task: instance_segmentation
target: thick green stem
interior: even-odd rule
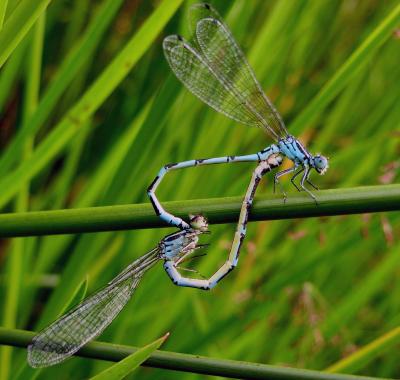
[[[315,379],[322,380],[378,380],[378,378],[338,374],[299,369],[266,365],[264,364],[211,358],[202,356],[163,351],[156,350],[143,365],[146,366],[186,372],[196,373],[233,378],[247,379],[302,380]],[[120,361],[137,350],[135,347],[98,342],[93,342],[88,344],[78,352],[78,356],[111,361]],[[0,344],[10,345],[20,347],[26,347],[32,340],[34,333],[30,331],[0,328]]]
[[[155,214],[150,204],[142,204],[124,205],[23,213],[0,214],[0,237],[30,236],[108,231],[130,229],[139,229],[161,227],[168,227]],[[400,185],[385,185],[342,189],[324,190],[317,193],[318,205],[308,196],[303,193],[290,194],[285,204],[280,196],[261,196],[256,198],[249,220],[269,220],[364,213],[400,210]],[[205,215],[211,224],[236,223],[242,201],[242,197],[228,197],[198,200],[167,202],[163,203],[166,209],[175,215],[185,218],[191,213],[201,213]]]

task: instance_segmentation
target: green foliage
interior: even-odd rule
[[[147,359],[148,359],[151,354],[161,346],[164,341],[168,338],[169,334],[166,335],[155,341],[143,347],[119,362],[110,367],[106,369],[100,373],[92,377],[91,380],[117,380],[122,379],[129,375],[133,371]]]
[[[0,203],[4,212],[115,205],[147,202],[145,190],[163,164],[192,158],[252,153],[271,143],[261,132],[230,121],[214,112],[185,90],[172,75],[162,55],[161,41],[168,34],[187,31],[186,14],[190,1],[168,0],[154,2],[58,0],[50,3],[45,15],[46,29],[40,33],[40,6],[48,1],[15,1],[1,2],[0,15],[6,15],[0,35],[1,58],[0,97],[3,148],[0,160]],[[398,212],[258,222],[251,223],[238,267],[211,293],[174,287],[160,266],[148,274],[128,306],[100,338],[105,341],[140,346],[170,330],[172,334],[163,347],[170,351],[312,369],[328,369],[378,377],[395,377],[400,371],[396,350],[387,350],[398,341],[400,285],[397,280],[400,261],[400,218]],[[214,0],[213,5],[220,10],[252,64],[261,83],[293,133],[300,137],[313,152],[320,151],[331,157],[329,173],[313,180],[322,189],[399,183],[400,56],[398,30],[400,9],[396,0],[374,1],[226,1]],[[69,303],[87,275],[91,279],[89,292],[103,285],[131,261],[152,248],[165,233],[166,229],[25,238],[0,246],[0,308],[3,327],[38,329],[54,319]],[[158,194],[162,200],[181,200],[242,195],[250,177],[251,163],[185,170],[168,175]],[[207,277],[224,261],[233,235],[234,225],[213,226],[206,257],[189,263]],[[88,378],[102,371],[111,364],[90,359],[73,358],[64,364],[40,371],[40,379]],[[0,378],[34,378],[39,373],[25,367],[25,349],[3,350],[0,356]],[[176,379],[177,373],[159,369],[139,369],[131,378],[150,379]],[[271,194],[272,188],[269,176],[259,193]],[[205,376],[180,373],[179,378],[201,379]],[[293,192],[289,181],[283,186]],[[340,361],[348,356],[349,365]],[[356,349],[364,347],[355,358]]]
[[[65,304],[64,309],[60,311],[59,316],[63,315],[66,312],[74,306],[78,304],[85,298],[87,294],[88,284],[88,280],[89,279],[85,278],[72,295],[71,299]]]
[[[40,0],[33,2],[29,0],[22,0],[18,5],[11,15],[6,21],[4,27],[1,31],[0,38],[1,53],[0,54],[0,67],[2,67],[4,63],[16,47],[24,37],[38,18],[45,10],[51,0]],[[1,6],[4,10],[0,10],[2,14],[1,18],[3,23],[5,9],[7,5],[6,1],[5,4]]]

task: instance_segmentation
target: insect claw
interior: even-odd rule
[[[318,206],[319,204],[315,195],[310,192],[309,192],[313,199],[316,205]]]
[[[317,204],[319,204],[315,195],[307,189],[305,187],[304,189],[310,196],[314,201],[317,206],[319,205]]]

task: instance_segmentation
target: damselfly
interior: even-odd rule
[[[294,164],[291,168],[278,172],[274,178],[274,186],[279,183],[279,178],[285,174],[294,173],[291,180],[297,190],[304,190],[316,201],[315,197],[310,190],[305,187],[306,182],[316,189],[309,179],[311,169],[315,169],[320,174],[324,174],[328,168],[328,159],[320,154],[313,155],[293,136],[289,134],[280,115],[263,91],[244,55],[227,26],[222,20],[217,11],[208,4],[196,4],[190,8],[190,23],[193,34],[192,43],[187,42],[184,38],[178,35],[172,35],[164,38],[163,47],[166,58],[172,70],[180,81],[195,95],[214,109],[234,120],[250,126],[255,126],[261,128],[276,142],[255,154],[240,156],[231,156],[203,159],[197,159],[170,164],[164,166],[148,189],[148,194],[156,212],[164,221],[180,228],[188,228],[187,223],[165,211],[155,195],[155,191],[165,174],[171,170],[203,165],[252,161],[260,162],[275,154],[281,154],[291,160]],[[300,183],[300,188],[293,180],[304,171]]]
[[[199,235],[208,232],[208,222],[202,215],[191,216],[190,228],[165,236],[157,246],[133,262],[103,288],[87,298],[66,314],[58,319],[35,336],[28,348],[28,363],[33,367],[43,367],[53,365],[63,361],[75,353],[85,344],[101,334],[104,330],[116,317],[132,296],[144,274],[160,260],[164,260],[164,267],[168,275],[176,285],[186,287],[205,288],[210,284],[207,280],[183,277],[179,271],[179,264],[197,249],[203,246],[198,244]]]

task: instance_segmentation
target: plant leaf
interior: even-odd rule
[[[91,378],[91,380],[118,380],[124,378],[136,369],[140,365],[156,350],[157,350],[168,337],[169,333],[155,341],[139,349],[135,352],[119,362],[108,368],[104,371],[97,375]]]
[[[4,63],[30,29],[39,16],[44,12],[51,0],[38,0],[34,1],[30,0],[22,0],[5,24],[0,33],[0,69]]]

